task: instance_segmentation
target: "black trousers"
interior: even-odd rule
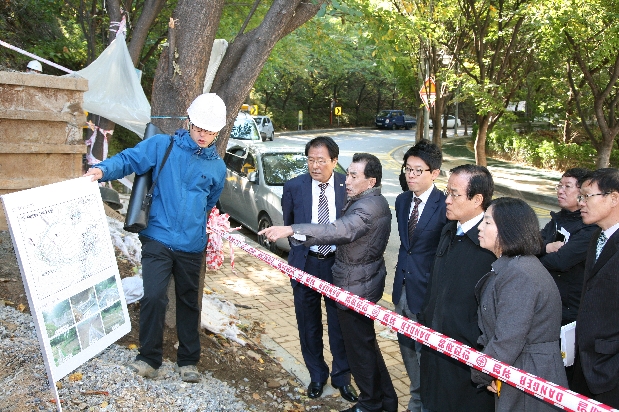
[[[397,396],[376,339],[373,320],[351,310],[338,309],[338,315],[346,349],[348,360],[352,375],[359,389],[359,398],[357,406],[365,412],[397,411],[398,407]]]
[[[140,328],[139,333],[140,349],[136,359],[144,361],[154,368],[158,368],[162,365],[163,345],[163,333],[166,308],[168,303],[167,290],[170,278],[173,274],[175,282],[176,308],[176,323],[179,346],[177,353],[177,362],[179,366],[194,365],[198,363],[200,355],[198,290],[200,270],[205,253],[189,253],[171,250],[159,242],[140,236],[142,244],[142,272],[144,287],[144,295],[140,301]]]
[[[324,359],[322,312],[321,302],[324,297],[326,310],[328,329],[329,344],[332,355],[331,384],[340,387],[350,384],[350,370],[338,317],[336,304],[332,299],[325,297],[318,292],[300,283],[294,282],[293,291],[294,303],[302,354],[312,382],[325,382],[329,376],[329,368]],[[321,259],[309,255],[305,264],[304,271],[325,281],[333,284],[332,268],[335,258]]]

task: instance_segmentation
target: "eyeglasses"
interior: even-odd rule
[[[589,199],[590,198],[594,196],[604,196],[609,194],[612,192],[605,192],[603,193],[588,194],[582,195],[578,195],[577,197],[577,201],[587,203]]]
[[[323,166],[327,164],[328,162],[326,159],[322,158],[315,159],[313,158],[308,158],[307,161],[309,165],[316,164],[320,166]]]
[[[449,197],[450,196],[455,199],[456,198],[464,195],[462,194],[457,194],[452,191],[453,190],[444,189],[443,192],[445,195],[445,196]]]
[[[558,184],[554,186],[557,191],[562,190],[570,190],[574,188],[575,188],[575,186],[567,185]]]
[[[429,171],[432,169],[413,169],[406,166],[403,170],[404,172],[404,173],[408,174],[412,173],[417,176],[421,176],[425,171]]]

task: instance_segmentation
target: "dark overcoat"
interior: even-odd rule
[[[547,268],[555,281],[561,295],[562,303],[562,326],[576,320],[581,296],[587,250],[593,234],[599,228],[595,225],[583,224],[579,209],[573,213],[563,208],[560,212],[550,212],[552,218],[541,231],[544,244],[543,252],[540,258],[541,263]],[[570,233],[569,239],[557,252],[545,253],[546,245],[557,240],[558,232],[562,229]]]
[[[431,275],[422,316],[425,325],[473,348],[481,349],[477,343],[480,333],[477,320],[477,301],[475,295],[475,286],[481,277],[491,270],[491,264],[497,259],[493,253],[479,246],[478,224],[462,236],[456,236],[457,221],[449,221],[443,230],[436,255],[433,271]],[[467,365],[424,346],[421,358],[421,397],[424,407],[433,411],[494,412],[494,397],[484,388],[478,388],[471,380],[470,369]]]

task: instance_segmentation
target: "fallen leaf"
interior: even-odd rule
[[[26,309],[26,306],[23,304],[19,304],[17,307],[17,311],[18,309],[21,313],[22,312]]]
[[[9,279],[7,278],[0,278],[0,283],[5,282],[9,282]]]
[[[108,402],[106,401],[105,401],[101,403],[100,407],[104,409],[105,408],[108,406]]]
[[[56,399],[51,399],[50,402],[55,404],[56,403]],[[62,399],[60,401],[61,404],[66,402]]]
[[[82,380],[83,376],[82,373],[78,372],[75,373],[71,374],[70,374],[68,378],[70,382],[74,382]]]
[[[62,389],[62,383],[59,381],[55,383],[55,384],[57,388],[58,389]]]
[[[80,393],[83,395],[102,395],[109,396],[109,392],[108,391],[94,390],[90,390],[88,391],[84,391]]]
[[[260,395],[256,393],[254,393],[253,396],[253,398],[257,400],[260,399]]]
[[[126,347],[128,347],[128,349],[133,350],[138,348],[136,344],[130,344]]]

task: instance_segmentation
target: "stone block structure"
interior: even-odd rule
[[[88,89],[88,81],[82,78],[62,77],[14,72],[0,72],[0,195],[82,176],[82,158],[86,151],[82,128],[86,121],[86,117],[82,107],[84,94]],[[0,230],[7,230],[7,225],[3,208],[0,206]]]

